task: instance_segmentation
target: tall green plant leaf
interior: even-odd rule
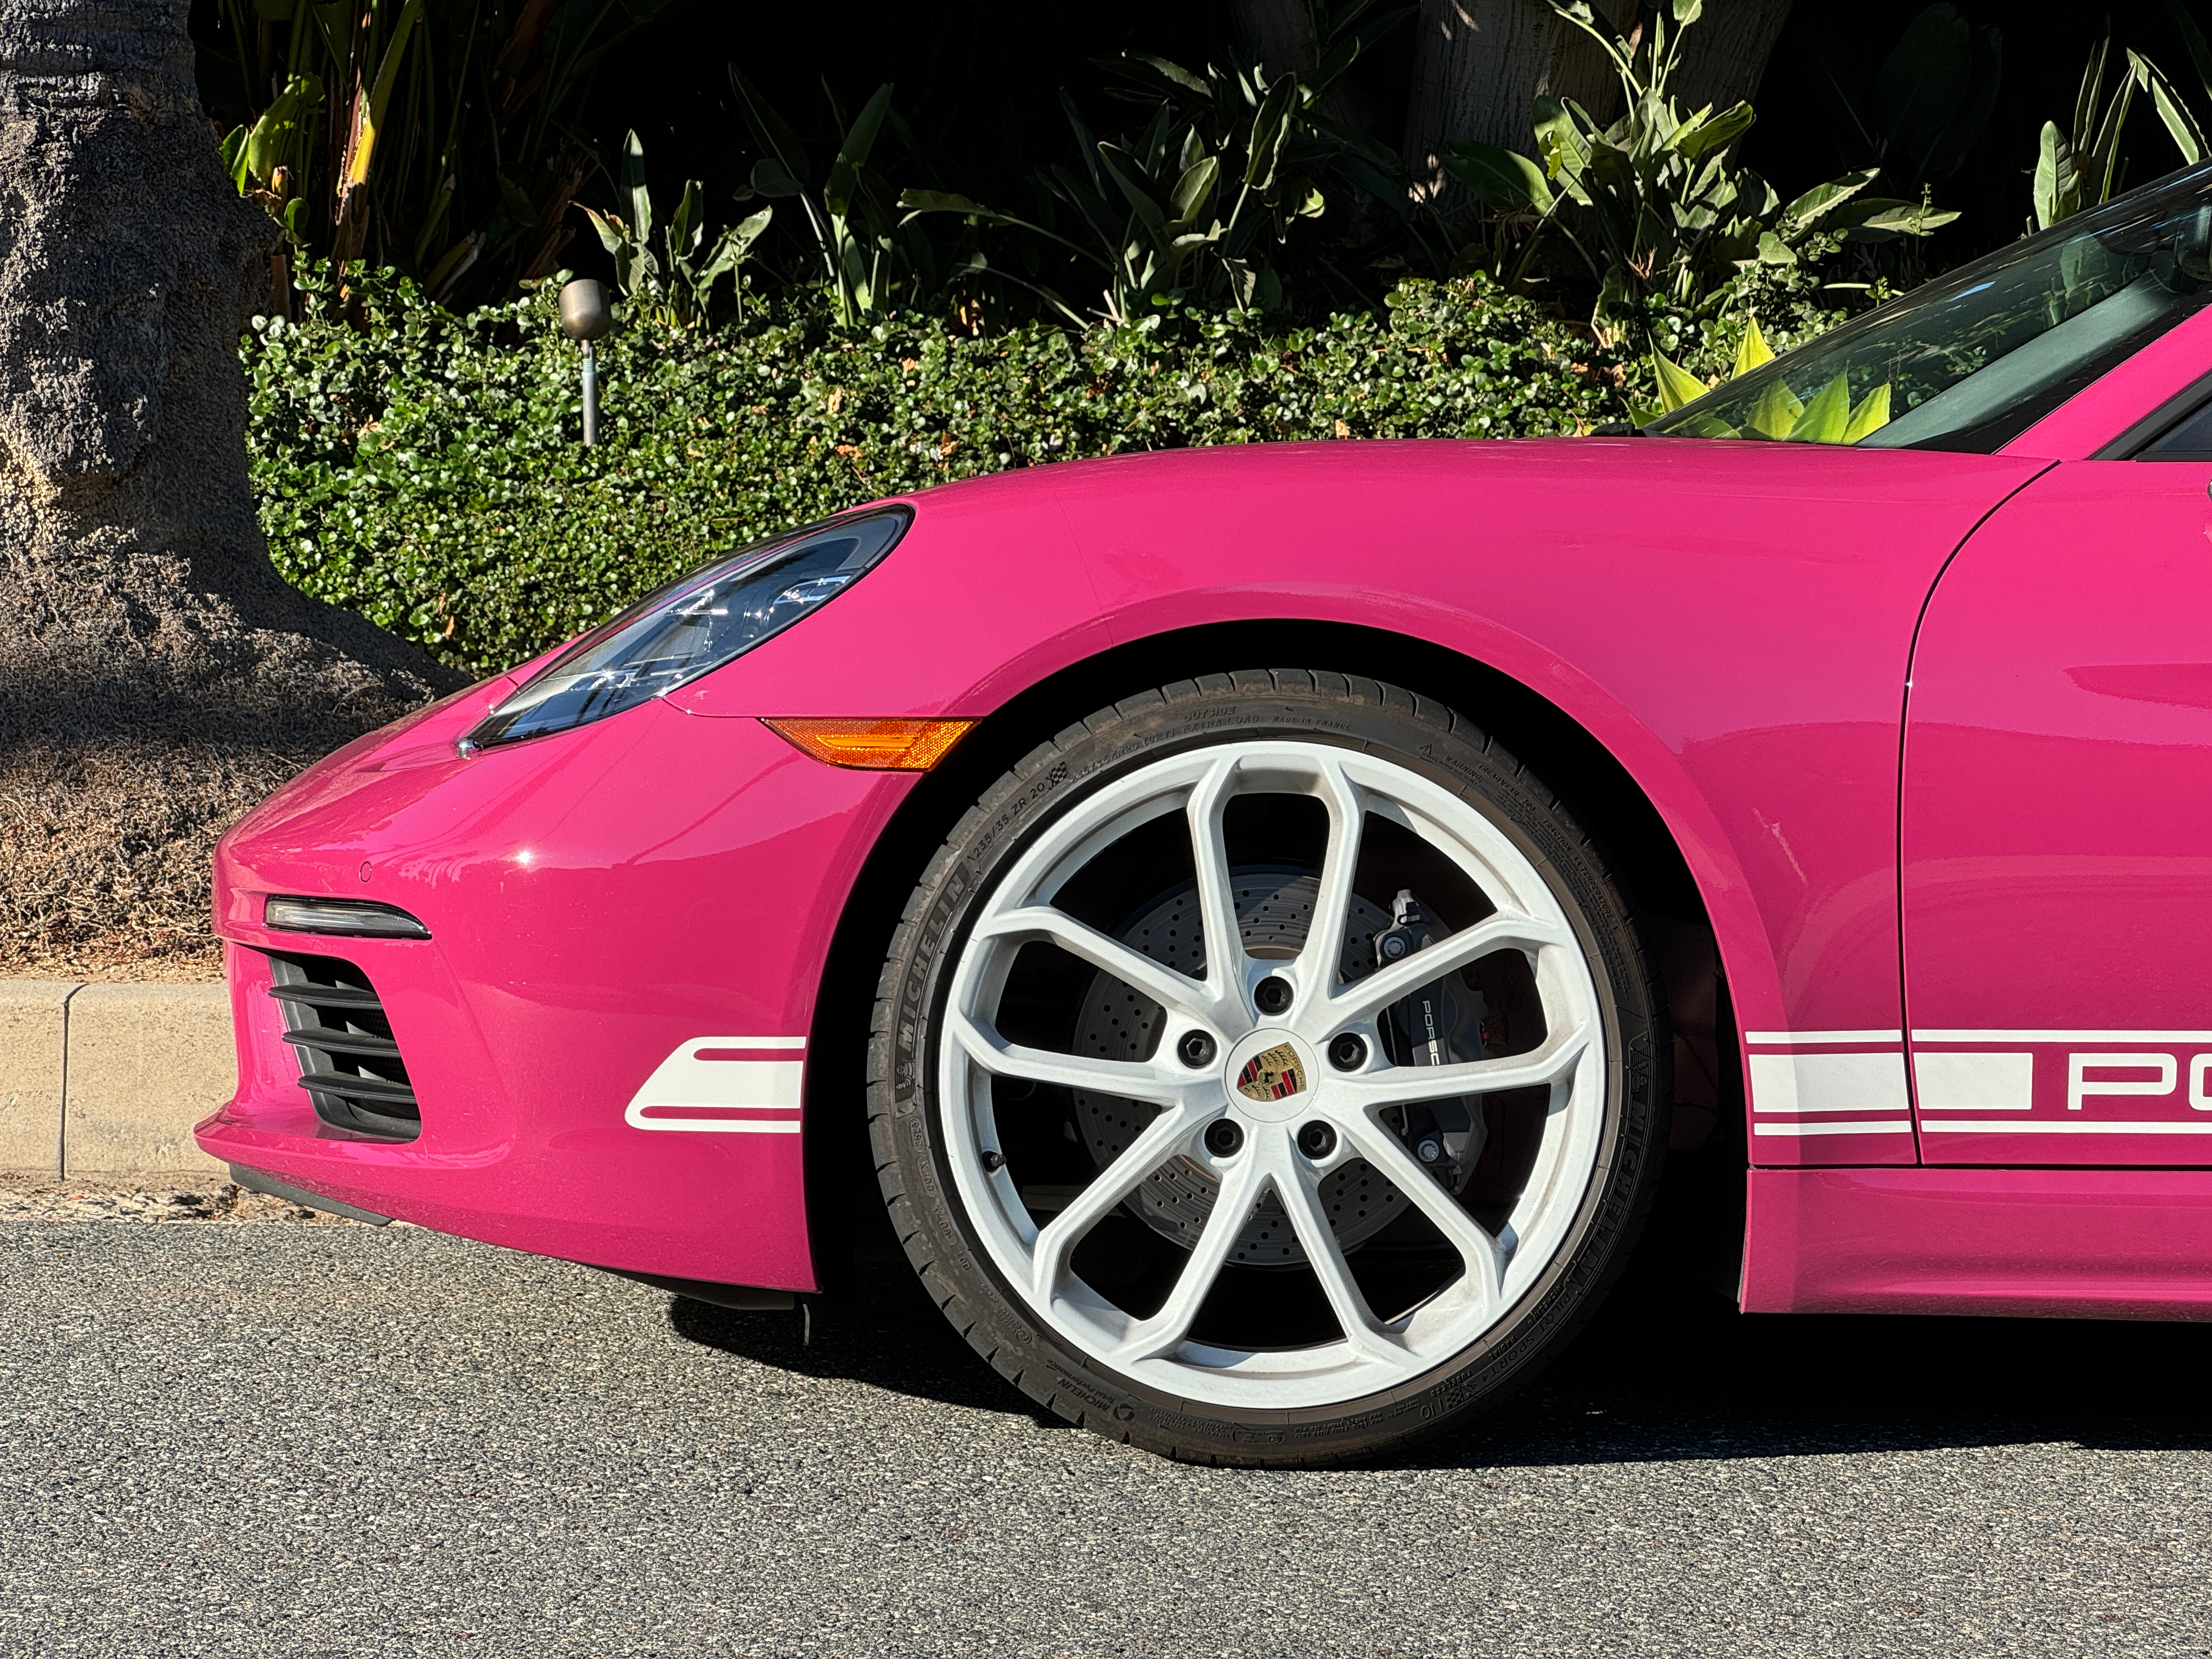
[[[1670,145],[1692,163],[1730,143],[1754,125],[1756,117],[1749,103],[1740,102],[1717,113],[1703,112],[1679,125],[1669,137]]]
[[[1543,169],[1528,156],[1499,147],[1466,139],[1453,142],[1443,162],[1444,168],[1470,189],[1481,201],[1495,208],[1550,211],[1553,197]]]
[[[1745,331],[1738,344],[1735,356],[1731,378],[1741,375],[1772,360],[1773,355],[1754,319],[1747,321]]]
[[[1844,444],[1856,444],[1887,423],[1890,419],[1892,389],[1891,383],[1885,381],[1868,392],[1853,409],[1841,440]]]
[[[2032,179],[2032,202],[2038,228],[2045,228],[2075,212],[2080,204],[2080,192],[2072,143],[2055,122],[2045,122],[2040,132],[2037,160]]]
[[[2209,152],[2205,134],[2192,112],[2153,63],[2131,50],[2128,54],[2130,68],[2136,84],[2148,92],[2160,118],[2172,137],[2185,164],[2192,165],[2203,160]]]
[[[1942,179],[1956,170],[1985,131],[1999,94],[2002,77],[2002,32],[1993,25],[1976,26],[1970,41],[1970,77],[1968,89],[1953,115],[1926,148],[1915,155],[1913,174],[1901,181],[1908,185],[1918,179]]]
[[[1761,390],[1744,422],[1746,430],[1756,435],[1778,440],[1788,438],[1804,413],[1804,405],[1779,378],[1770,380]]]
[[[789,180],[792,187],[783,194],[795,194],[807,186],[810,176],[807,155],[799,137],[732,64],[727,72],[741,112],[756,143],[778,170],[778,178]]]
[[[1655,349],[1650,355],[1662,410],[1671,412],[1703,396],[1709,388],[1693,374]]]
[[[1792,440],[1831,444],[1842,442],[1850,423],[1852,410],[1846,374],[1839,371],[1807,403],[1786,436]]]
[[[848,215],[853,198],[860,186],[860,170],[866,166],[890,105],[893,86],[885,82],[872,94],[845,135],[839,151],[823,187],[823,199],[830,212],[842,217]]]
[[[647,183],[642,145],[634,129],[626,135],[623,149],[618,187],[625,222],[632,236],[641,244],[651,235],[653,222],[651,197]]]

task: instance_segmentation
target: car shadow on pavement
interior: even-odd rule
[[[1386,1461],[1389,1467],[1491,1468],[1584,1463],[1793,1456],[2070,1442],[2106,1449],[2212,1449],[2212,1415],[2203,1410],[2203,1378],[2212,1370],[2212,1325],[2142,1322],[1899,1316],[1743,1316],[1711,1287],[1632,1276],[1556,1363],[1498,1408]],[[684,1339],[799,1375],[843,1379],[962,1407],[1022,1415],[1042,1426],[1067,1426],[1000,1377],[946,1322],[894,1246],[860,1249],[849,1284],[812,1304],[811,1340],[799,1313],[742,1313],[672,1297],[671,1326]]]
[[[2204,1413],[2200,1381],[2212,1364],[2212,1328],[2195,1324],[1963,1317],[1745,1316],[1709,1290],[1652,1285],[1625,1287],[1541,1378],[1501,1409],[1395,1462],[1413,1466],[1479,1467],[1809,1455],[2069,1442],[2106,1449],[2212,1449],[2212,1417]]]
[[[1004,1380],[959,1334],[927,1297],[918,1278],[886,1229],[882,1240],[858,1243],[846,1281],[800,1312],[744,1313],[676,1296],[669,1299],[670,1328],[685,1340],[799,1376],[844,1380],[955,1406],[1024,1416],[1042,1427],[1073,1427]]]

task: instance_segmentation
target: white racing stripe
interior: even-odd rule
[[[2212,1133],[2212,1120],[2156,1121],[2083,1120],[2079,1121],[2039,1120],[1923,1120],[1922,1129],[1933,1133],[1967,1133],[2007,1134],[2121,1134],[2197,1135]]]
[[[1902,1054],[1897,1052],[1875,1052],[1830,1054],[1753,1054],[1748,1063],[1755,1112],[1765,1115],[1908,1110]]]
[[[1747,1073],[1757,1137],[1889,1136],[1911,1133],[1910,1100],[1906,1085],[1901,1031],[1752,1033],[1752,1043],[1835,1046],[1857,1044],[1838,1052],[1753,1053],[1748,1059]]]
[[[2155,1030],[1915,1030],[1911,1035],[1915,1044],[1993,1046],[2023,1043],[2076,1044],[2212,1044],[2212,1031]]]
[[[1944,1028],[1913,1030],[1913,1068],[1922,1130],[1932,1134],[2193,1136],[2212,1132],[2212,1030],[1970,1030]],[[2164,1120],[2106,1119],[2083,1114],[2095,1109],[2111,1109],[2130,1099],[2132,1110],[2154,1109],[2141,1103],[2154,1099],[2178,1115]],[[2039,1066],[2044,1069],[2045,1097],[2039,1112],[2035,1085]],[[2038,1054],[2027,1045],[2066,1049],[2063,1054]]]
[[[1920,1112],[2026,1112],[2033,1109],[2033,1055],[2027,1052],[1916,1053],[1912,1065]]]
[[[627,1106],[623,1121],[635,1129],[655,1132],[787,1134],[800,1133],[805,1038],[792,1036],[701,1036],[683,1042],[650,1075]],[[647,1116],[648,1111],[684,1115]]]
[[[1832,1121],[1778,1122],[1761,1121],[1754,1124],[1753,1133],[1759,1137],[1802,1137],[1846,1134],[1909,1134],[1912,1125],[1906,1120]]]

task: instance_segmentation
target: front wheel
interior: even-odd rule
[[[1288,1466],[1354,1459],[1431,1432],[1496,1399],[1563,1345],[1612,1282],[1650,1200],[1667,1135],[1657,997],[1624,900],[1589,839],[1529,773],[1451,712],[1374,681],[1280,671],[1208,677],[1127,701],[1061,732],[1000,780],[956,828],[909,902],[883,976],[871,1060],[871,1133],[893,1223],[934,1299],[981,1354],[1036,1399],[1083,1425],[1180,1458]]]

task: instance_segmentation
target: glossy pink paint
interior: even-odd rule
[[[658,1064],[690,1037],[804,1036],[838,903],[909,779],[817,766],[755,721],[701,721],[659,704],[556,738],[459,759],[452,744],[501,693],[488,686],[313,768],[232,831],[218,856],[217,921],[230,948],[241,1076],[239,1096],[198,1132],[207,1152],[385,1214],[520,1249],[641,1271],[784,1288],[812,1289],[799,1135],[644,1133],[626,1125],[623,1109]],[[425,1127],[418,1141],[398,1146],[321,1126],[308,1109],[271,999],[265,949],[339,955],[364,969],[383,998],[420,1096]],[[363,896],[401,905],[430,927],[431,940],[322,939],[263,927],[261,902],[270,892]]]
[[[1047,469],[932,491],[893,558],[816,617],[661,704],[464,762],[450,744],[500,692],[487,687],[315,767],[235,830],[221,854],[220,923],[238,950],[241,1046],[256,1055],[237,1101],[202,1132],[207,1150],[373,1209],[495,1242],[635,1270],[780,1286],[810,1285],[797,1136],[642,1134],[622,1121],[624,1103],[677,1043],[703,1034],[804,1036],[827,943],[860,863],[909,781],[804,761],[750,715],[988,714],[1017,690],[1109,645],[1226,620],[1338,620],[1423,637],[1510,674],[1558,703],[1621,758],[1674,829],[1708,898],[1739,1010],[1752,1030],[1895,1025],[1900,1007],[1893,871],[1899,704],[1913,617],[1936,572],[1976,520],[2039,469],[2035,461],[1679,441],[1579,442],[1286,446],[1159,455]],[[422,1097],[422,1139],[398,1147],[318,1128],[270,1049],[275,1008],[254,975],[258,949],[313,947],[258,926],[267,893],[365,893],[420,915],[434,940],[347,943],[386,997]],[[1761,1162],[1911,1161],[1911,1136],[1755,1139]]]
[[[1745,1312],[1967,1314],[2212,1320],[2212,1172],[2163,1170],[1929,1169],[1755,1170],[1748,1174],[1748,1231],[1758,1247],[1747,1251],[1740,1299]]]
[[[623,1106],[676,1045],[705,1034],[800,1038],[822,1028],[814,999],[828,945],[858,872],[912,780],[830,769],[798,757],[755,716],[991,714],[1021,690],[1108,647],[1226,622],[1346,623],[1420,638],[1508,675],[1553,702],[1616,756],[1668,824],[1706,900],[1752,1063],[1881,1046],[1902,1073],[1897,843],[1899,738],[1915,623],[1938,574],[1978,522],[2051,465],[2033,450],[1996,457],[1667,440],[1504,442],[1293,445],[1150,455],[1047,468],[940,489],[915,499],[916,525],[885,564],[807,622],[672,697],[588,727],[460,760],[451,744],[502,691],[489,685],[320,763],[238,826],[219,854],[218,927],[231,943],[242,1060],[240,1096],[201,1130],[208,1151],[372,1209],[504,1244],[639,1271],[797,1289],[811,1287],[798,1135],[640,1133]],[[423,1137],[402,1146],[338,1134],[308,1114],[265,992],[269,949],[322,950],[361,963],[385,996],[422,1097]],[[258,918],[269,892],[360,894],[403,905],[431,926],[431,941],[325,941],[267,933]],[[1912,1164],[1911,1131],[1798,1134],[1805,1113],[1753,1111],[1753,1161],[1765,1166]],[[1753,1261],[1772,1273],[1796,1247],[1753,1221]]]
[[[1649,792],[1683,845],[1716,915],[1743,1022],[1758,1028],[1897,1025],[1899,1016],[1892,872],[1897,735],[1912,622],[1935,574],[1981,514],[2039,470],[2033,461],[1672,441],[1581,441],[1529,443],[1297,445],[1159,454],[1044,469],[930,491],[912,537],[883,570],[805,625],[675,699],[688,708],[724,714],[985,714],[1019,687],[1101,647],[1225,621],[1340,621],[1423,637],[1504,671],[1553,701],[1605,742]]]
[[[2198,311],[2109,371],[2003,447],[2002,454],[2061,460],[2087,459],[2170,400],[2197,386],[2212,365],[2212,307]]]
[[[1902,885],[1907,986],[1923,1155],[1929,1164],[2212,1166],[2212,652],[2203,619],[2212,613],[2212,467],[2203,464],[2094,460],[2063,462],[1999,507],[1947,570],[1929,604],[1916,653],[1905,749]]]
[[[1706,897],[1742,1027],[1753,1032],[1897,1029],[1900,1023],[1894,886],[1895,758],[1913,618],[1941,564],[1990,507],[2036,474],[2041,462],[1693,441],[1589,441],[1491,445],[1286,446],[1246,453],[1228,466],[1194,453],[1068,468],[1060,490],[1093,557],[1101,605],[1121,638],[1251,614],[1358,621],[1444,644],[1535,688],[1597,737],[1632,774],[1672,828]],[[1860,1133],[1802,1134],[1803,1118],[1779,1112],[1753,1122],[1753,1158],[1759,1163],[1912,1163],[1916,1153],[1901,1097]]]

